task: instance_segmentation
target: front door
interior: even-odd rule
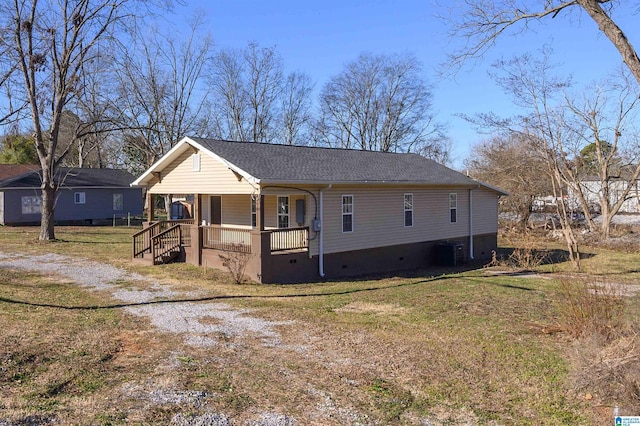
[[[211,225],[221,225],[221,196],[210,196],[210,209]]]

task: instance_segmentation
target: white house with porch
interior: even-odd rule
[[[220,255],[235,251],[250,254],[247,275],[259,282],[297,282],[431,266],[437,258],[437,248],[444,243],[456,244],[466,260],[490,257],[497,244],[497,198],[505,193],[416,154],[394,153],[225,141],[197,138],[185,138],[137,179],[132,185],[147,188],[148,205],[153,205],[150,198],[166,194],[193,194],[193,220],[156,222],[150,215],[148,226],[134,236],[133,258],[158,263],[171,260],[180,260],[209,267],[223,267]]]

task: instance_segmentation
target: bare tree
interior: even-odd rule
[[[114,126],[107,111],[103,110],[102,105],[92,105],[92,109],[82,111],[84,119],[68,110],[63,111],[60,126],[59,138],[63,143],[58,145],[58,155],[65,150],[69,150],[60,163],[61,166],[79,168],[101,168],[105,166],[102,157],[103,146],[107,146],[107,141]]]
[[[564,165],[567,183],[579,204],[592,231],[598,231],[604,239],[609,238],[612,219],[621,209],[625,202],[629,200],[640,176],[640,164],[638,130],[635,126],[640,93],[628,73],[623,71],[615,78],[609,78],[600,86],[582,96],[579,101],[566,99],[567,107],[575,119],[570,123],[576,145],[564,148],[573,155],[570,161],[566,155]],[[591,204],[594,200],[598,205],[600,224],[596,224],[593,217]],[[592,153],[587,166],[583,163],[586,148],[592,148]],[[587,178],[596,186],[586,185]]]
[[[204,134],[207,124],[207,112],[209,89],[204,83],[205,71],[213,58],[212,49],[212,42],[209,36],[200,33],[201,22],[195,19],[185,39],[178,39],[154,29],[150,34],[136,36],[134,46],[124,46],[118,71],[121,96],[120,106],[124,145],[123,150],[127,167],[135,173],[140,173],[148,168],[171,149],[178,141],[189,133]],[[172,194],[165,194],[165,207],[169,216],[172,200]]]
[[[210,83],[213,89],[213,97],[214,137],[245,141],[294,144],[302,143],[300,136],[309,120],[310,98],[313,86],[308,75],[297,72],[285,76],[283,61],[275,47],[261,47],[256,43],[249,43],[245,49],[223,49],[217,55],[211,74]]]
[[[14,94],[14,88],[16,81],[15,76],[19,70],[19,62],[14,61],[12,53],[14,48],[12,41],[14,37],[12,33],[13,29],[9,26],[0,26],[0,89],[5,96],[4,104],[0,108],[0,125],[5,126],[11,126],[10,132],[15,133],[19,127],[18,124],[28,107],[28,101],[21,96],[16,100]],[[8,10],[5,11],[1,10],[4,6],[0,6],[0,13],[8,14]]]
[[[331,147],[351,148],[364,150],[400,152],[418,152],[429,144],[437,144],[445,139],[442,134],[442,128],[435,124],[431,102],[432,96],[429,87],[422,76],[422,67],[415,57],[409,54],[399,55],[375,55],[363,53],[355,60],[347,64],[342,72],[332,78],[324,87],[320,96],[320,117],[315,126],[316,140]]]
[[[640,145],[636,124],[638,97],[637,86],[626,72],[621,78],[609,78],[607,83],[585,92],[579,102],[568,94],[569,82],[552,76],[549,52],[545,50],[540,59],[527,55],[495,63],[500,72],[493,77],[505,91],[513,96],[514,103],[522,108],[525,114],[507,119],[501,119],[489,114],[481,114],[476,121],[485,126],[525,140],[532,151],[544,160],[557,205],[563,231],[572,260],[579,267],[578,240],[571,225],[573,213],[577,208],[584,213],[588,227],[608,239],[612,219],[630,197],[640,175],[640,166],[638,152]],[[597,225],[592,214],[591,204],[595,199],[601,210],[601,222]],[[595,187],[585,184],[589,175],[595,177]],[[593,151],[586,167],[584,155],[586,151]]]
[[[248,77],[247,98],[249,105],[249,115],[250,137],[253,142],[270,142],[277,140],[274,125],[278,113],[276,109],[278,105],[277,101],[282,93],[283,79],[283,63],[281,58],[274,48],[261,48],[255,43],[250,43],[248,47],[244,52],[244,57],[247,68]]]
[[[212,114],[214,118],[214,137],[232,140],[245,141],[249,140],[248,107],[248,94],[245,88],[247,84],[245,74],[246,66],[241,55],[237,50],[226,49],[217,53],[210,78],[214,100]]]
[[[120,0],[89,1],[13,0],[0,4],[0,19],[8,24],[2,35],[4,54],[2,75],[7,75],[14,66],[16,71],[10,74],[12,93],[17,105],[27,104],[36,148],[42,171],[42,214],[40,240],[54,239],[54,204],[58,183],[55,178],[58,167],[69,153],[73,140],[61,141],[60,132],[63,111],[75,108],[83,93],[83,80],[84,66],[100,54],[100,48],[106,46],[118,25],[130,16],[131,10],[127,7],[135,1]],[[74,140],[84,135],[76,133]]]
[[[451,55],[451,64],[459,65],[467,59],[480,57],[493,46],[498,38],[509,29],[522,32],[528,30],[530,26],[544,19],[551,19],[561,16],[565,18],[572,12],[584,12],[595,21],[601,31],[611,42],[619,52],[624,62],[634,76],[636,81],[640,84],[640,59],[635,49],[612,17],[614,11],[624,3],[612,0],[551,0],[542,2],[530,0],[521,1],[515,0],[464,0],[464,6],[460,14],[458,2],[447,18],[452,24],[452,36],[462,38],[466,42],[464,47]]]
[[[282,92],[282,142],[287,145],[298,145],[307,144],[303,137],[305,128],[311,121],[311,96],[314,86],[310,77],[305,73],[295,72],[288,75],[285,82]]]
[[[501,188],[509,192],[509,196],[501,199],[501,211],[517,213],[519,225],[526,229],[533,208],[536,197],[548,195],[552,190],[547,173],[547,168],[544,159],[539,156],[539,151],[530,145],[531,140],[517,133],[512,133],[504,136],[496,136],[473,147],[470,157],[466,160],[466,164],[472,177]]]
[[[114,59],[114,54],[103,50],[101,54],[83,66],[83,73],[81,77],[83,81],[83,94],[77,102],[77,109],[79,116],[77,134],[83,135],[77,139],[68,166],[77,167],[90,167],[95,168],[112,167],[117,165],[111,153],[114,151],[115,132],[121,124],[118,119],[119,115],[115,104],[117,100],[117,80],[113,71]]]
[[[118,67],[118,76],[120,96],[119,112],[125,145],[123,149],[127,157],[128,167],[134,172],[140,172],[148,168],[159,158],[167,152],[183,137],[189,133],[203,134],[206,123],[206,108],[209,91],[204,82],[204,72],[212,58],[212,43],[209,37],[200,33],[200,22],[196,21],[191,27],[191,31],[184,40],[179,40],[153,29],[151,34],[137,35],[133,45],[124,46]]]
[[[510,60],[498,61],[495,65],[499,72],[493,76],[500,86],[513,97],[514,103],[523,109],[524,114],[520,116],[504,119],[491,114],[481,114],[475,119],[476,123],[507,135],[515,135],[523,140],[542,158],[556,204],[562,232],[566,242],[570,259],[576,268],[580,269],[580,256],[578,239],[572,224],[571,209],[567,202],[567,181],[566,166],[568,162],[566,145],[578,139],[567,122],[567,110],[559,102],[563,100],[564,91],[570,84],[567,80],[557,79],[551,73],[552,66],[549,62],[549,54],[543,54],[543,59],[536,59],[526,54]]]

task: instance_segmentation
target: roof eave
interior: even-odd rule
[[[196,141],[188,137],[184,137],[169,151],[141,175],[141,176],[129,185],[132,187],[147,187],[148,182],[153,178],[152,173],[164,167],[168,163],[174,160],[179,150],[181,150],[185,144],[190,145],[205,153],[211,157],[224,164],[232,170],[237,173],[251,183],[259,184],[260,180],[244,170],[213,152]]]
[[[258,181],[262,186],[267,185],[291,185],[295,184],[302,185],[382,185],[392,185],[396,186],[409,185],[434,186],[447,187],[455,186],[456,187],[473,188],[478,186],[478,183],[474,182],[462,183],[452,183],[440,182],[436,183],[427,181],[387,181],[389,180],[379,181],[368,180],[360,181],[343,181],[321,180],[291,180],[269,179],[262,179]]]
[[[194,144],[196,143],[187,137],[185,137],[179,141],[179,142],[157,161],[150,167],[139,177],[135,181],[130,184],[130,186],[134,187],[145,187],[148,182],[150,181],[153,176],[152,173],[169,161],[175,154],[175,153],[181,149],[185,143],[193,142]]]

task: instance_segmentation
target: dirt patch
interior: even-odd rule
[[[354,302],[334,310],[337,313],[370,313],[378,315],[395,315],[407,313],[408,309],[399,306],[394,304],[376,304],[360,302]]]

